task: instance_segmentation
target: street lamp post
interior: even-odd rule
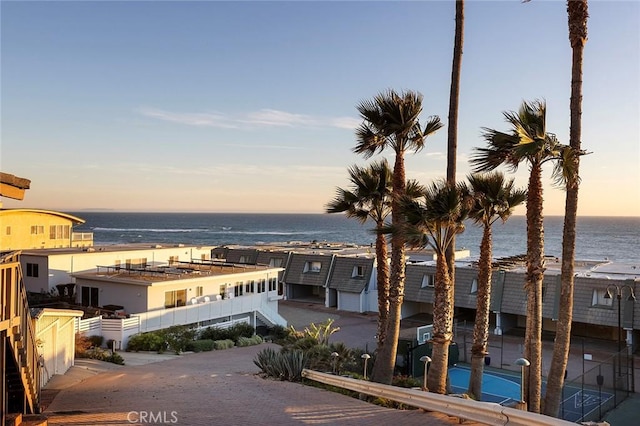
[[[367,380],[367,362],[370,358],[370,356],[368,353],[364,353],[361,357],[364,361],[364,373],[363,371],[364,380]]]
[[[636,300],[633,289],[630,285],[625,285],[621,286],[612,284],[612,285],[607,286],[605,295],[604,296],[605,299],[613,299],[612,290],[615,289],[617,302],[617,311],[618,333],[618,377],[621,378],[621,359],[620,359],[622,348],[622,335],[621,312],[621,305],[622,295],[626,287],[629,291],[629,295],[627,301]]]
[[[522,404],[522,409],[526,411],[525,390],[525,367],[529,366],[530,364],[529,360],[525,358],[520,358],[515,361],[515,364],[521,367],[521,382],[520,386],[521,390],[521,399],[520,403]]]
[[[422,356],[419,360],[424,363],[423,384],[423,389],[424,391],[428,391],[427,383],[428,365],[432,360],[430,357],[425,355],[426,356]]]

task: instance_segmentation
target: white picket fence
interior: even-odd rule
[[[195,324],[198,329],[210,326],[226,328],[237,323],[243,322],[255,325],[255,313],[258,313],[272,323],[286,326],[286,320],[264,302],[261,296],[257,295],[188,305],[182,307],[152,311],[131,315],[130,318],[116,319],[97,317],[82,320],[76,318],[75,331],[87,336],[94,335],[102,335],[105,341],[113,340],[117,349],[125,349],[129,338],[138,333],[158,330],[177,325]]]

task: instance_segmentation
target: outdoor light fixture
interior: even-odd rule
[[[427,383],[428,365],[432,360],[430,357],[425,355],[426,356],[422,356],[419,360],[424,363],[423,384],[423,389],[424,391],[428,391]]]
[[[525,367],[527,367],[530,365],[530,361],[525,358],[520,358],[515,361],[515,365],[521,366],[521,382],[520,386],[521,390],[521,400],[520,402],[526,407],[525,396],[525,389],[524,385],[525,381]],[[526,410],[526,408],[522,409]]]
[[[361,357],[364,361],[364,372],[363,377],[364,375],[364,380],[367,380],[367,361],[371,358],[369,354],[365,353],[361,355]]]
[[[331,355],[331,356],[333,360],[333,373],[334,375],[337,374],[337,359],[339,356],[340,355],[336,352],[332,352]]]

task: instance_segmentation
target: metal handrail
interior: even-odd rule
[[[490,425],[533,426],[570,426],[575,424],[564,420],[494,404],[449,396],[431,393],[420,390],[403,388],[387,385],[304,369],[302,374],[304,378],[365,394],[392,400],[421,409],[442,413],[462,419],[474,421]]]

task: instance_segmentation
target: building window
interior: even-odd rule
[[[592,296],[592,306],[597,307],[606,307],[611,308],[613,305],[613,298],[604,298],[608,291],[601,289],[594,289]]]
[[[49,239],[69,239],[70,233],[70,226],[68,225],[52,225],[51,224],[49,233],[50,235]]]
[[[422,278],[421,287],[421,288],[434,287],[434,276],[431,274],[424,274]]]
[[[234,286],[234,296],[238,297],[243,295],[244,285],[240,282]]]
[[[186,298],[187,290],[184,289],[180,290],[169,291],[165,292],[165,308],[172,308],[182,306],[186,306],[187,296]]]
[[[243,264],[247,264],[252,263],[251,260],[251,256],[247,255],[241,255],[239,261],[239,263]]]
[[[277,278],[273,277],[274,278],[269,278],[269,291],[275,291],[277,288]]]
[[[283,259],[281,258],[270,258],[269,263],[269,267],[282,267],[283,261]]]
[[[471,285],[471,289],[470,293],[473,294],[477,294],[478,290],[478,284],[477,279],[474,278]]]
[[[203,296],[203,286],[197,286],[196,289],[196,297],[200,297]]]
[[[245,293],[254,293],[255,289],[255,281],[253,280],[249,281],[248,281],[245,286]]]
[[[172,264],[178,263],[179,259],[179,256],[175,255],[177,256],[170,256],[169,259],[169,265],[174,265]]]
[[[354,266],[352,273],[352,278],[364,278],[365,272],[365,267],[363,266]]]
[[[44,234],[44,226],[31,226],[31,234],[33,235]]]
[[[304,272],[307,273],[319,273],[322,265],[321,262],[314,261],[312,262],[307,262],[305,263]]]
[[[266,279],[260,279],[257,286],[257,293],[261,293],[266,291]]]
[[[97,307],[99,306],[99,288],[89,287],[82,287],[81,292],[81,302],[82,306],[86,306]]]
[[[27,263],[26,266],[26,276],[31,277],[38,277],[39,275],[39,265],[34,263]]]
[[[6,229],[6,235],[11,235],[11,226],[7,226]]]
[[[116,270],[120,270],[121,268],[121,260],[117,259],[119,260],[115,260],[114,265],[114,266]]]

